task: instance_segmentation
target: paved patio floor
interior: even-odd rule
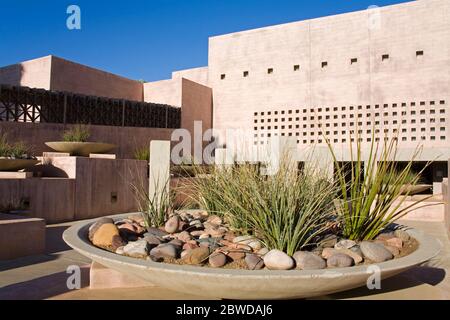
[[[63,242],[61,236],[63,232],[72,223],[53,225],[47,227],[47,243],[46,254],[42,255],[23,258],[11,261],[0,261],[0,300],[13,299],[50,299],[101,300],[108,299],[115,300],[134,299],[138,300],[147,299],[162,299],[185,300],[206,299],[200,296],[189,296],[167,290],[151,288],[110,289],[94,290],[89,289],[89,266],[91,261],[72,250]],[[440,255],[426,264],[389,279],[382,281],[382,290],[369,290],[365,288],[360,288],[337,294],[322,297],[318,299],[443,299],[450,299],[450,244],[443,223],[435,222],[409,221],[401,221],[400,223],[423,230],[439,239],[443,244],[443,249]],[[66,271],[68,266],[78,265],[81,269],[81,290],[67,290],[67,280],[70,275]]]

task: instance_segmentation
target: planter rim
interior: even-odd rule
[[[250,270],[217,268],[170,264],[138,259],[120,255],[99,248],[91,244],[87,236],[89,226],[96,222],[99,218],[81,221],[67,229],[63,234],[64,241],[71,247],[83,255],[101,263],[102,260],[143,269],[177,273],[181,272],[187,275],[203,274],[208,275],[213,275],[217,277],[227,277],[232,276],[248,278],[259,278],[264,279],[281,277],[294,278],[298,279],[316,277],[322,278],[333,277],[337,275],[345,275],[368,274],[367,268],[371,265],[364,265],[351,267],[315,270]],[[415,266],[431,259],[438,255],[442,248],[442,244],[439,240],[424,233],[423,231],[412,228],[408,228],[406,231],[419,242],[419,247],[409,255],[399,258],[380,263],[370,264],[378,266],[383,272],[388,272]],[[115,220],[127,217],[135,213],[106,216]]]

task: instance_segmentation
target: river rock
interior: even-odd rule
[[[321,255],[323,259],[328,259],[333,255],[338,253],[338,250],[333,248],[324,248]]]
[[[189,226],[197,229],[202,229],[204,228],[202,222],[199,220],[198,219],[191,221],[189,224]]]
[[[147,229],[147,233],[144,234],[144,237],[148,235],[153,235],[158,237],[161,238],[167,235],[168,235],[168,233],[160,229],[152,227],[151,227]]]
[[[93,241],[93,237],[95,233],[99,228],[101,225],[106,224],[114,224],[114,220],[110,218],[100,218],[93,224],[89,227],[89,229],[88,236],[91,242]]]
[[[356,252],[358,251],[354,251],[350,249],[341,248],[343,249],[338,249],[339,253],[341,253],[345,254],[349,256],[353,259],[355,264],[359,264],[359,263],[363,262],[363,256],[362,252],[360,253]]]
[[[167,243],[168,244],[162,244],[154,248],[150,251],[150,255],[156,258],[156,259],[169,258],[176,258],[177,256],[177,251],[176,247],[171,244]]]
[[[270,251],[264,256],[264,263],[268,269],[275,270],[288,270],[293,268],[295,263],[293,259],[285,253],[279,250],[274,249]]]
[[[232,259],[233,261],[237,261],[241,260],[245,258],[246,254],[244,251],[238,250],[232,250],[234,249],[227,251],[226,255]]]
[[[178,216],[171,216],[166,222],[164,228],[166,232],[170,234],[175,233],[178,229],[180,220]]]
[[[337,236],[332,234],[328,234],[330,235],[326,235],[322,241],[320,242],[320,246],[324,248],[334,248],[337,242]]]
[[[263,256],[269,252],[269,249],[265,247],[264,247],[259,250],[257,252],[258,255]]]
[[[194,230],[196,231],[191,231],[190,234],[192,237],[198,237],[204,234],[205,232],[201,230]]]
[[[178,239],[174,239],[170,241],[169,240],[169,244],[173,245],[176,249],[181,250],[182,246],[183,248],[184,242]]]
[[[395,237],[388,239],[385,242],[385,244],[391,246],[399,248],[397,249],[402,249],[403,245],[403,241],[399,238]]]
[[[211,267],[218,268],[223,266],[226,264],[227,258],[223,253],[217,252],[212,254],[211,254],[208,261]]]
[[[380,233],[376,238],[376,240],[378,240],[385,241],[394,237],[394,233],[392,232],[382,232],[384,233]]]
[[[399,229],[394,232],[394,236],[400,239],[404,242],[408,241],[410,240],[410,236],[409,235],[406,231]]]
[[[190,250],[200,247],[196,244],[190,243],[185,243],[182,248],[184,250]]]
[[[399,255],[400,254],[400,250],[396,247],[391,246],[387,245],[385,245],[385,248],[390,252],[391,252],[394,257]]]
[[[113,242],[114,238],[116,242],[120,239],[121,239],[119,232],[119,230],[115,224],[111,223],[103,223],[95,232],[92,238],[92,243],[96,246],[106,249],[111,249],[114,247]]]
[[[180,241],[186,242],[192,239],[192,236],[188,233],[190,232],[184,231],[178,234],[177,235],[177,239],[182,240]]]
[[[147,241],[145,239],[133,242],[129,242],[123,249],[123,253],[128,256],[136,258],[146,258],[148,255],[148,251],[149,249]]]
[[[151,234],[147,234],[144,238],[149,244],[152,248],[159,245],[162,242],[160,238]]]
[[[222,224],[222,220],[219,216],[215,215],[214,215],[207,217],[207,222],[211,224],[216,225],[218,226]]]
[[[326,268],[327,264],[325,260],[321,257],[313,253],[305,251],[298,251],[294,253],[293,257],[296,262],[297,269],[308,270],[322,269]]]
[[[261,249],[262,247],[262,243],[258,240],[254,240],[250,242],[247,245],[252,248],[254,252],[255,250],[255,252]]]
[[[115,252],[116,254],[120,255],[124,255],[124,246],[121,246],[117,248]]]
[[[329,257],[327,261],[327,266],[330,268],[344,268],[351,267],[354,263],[354,261],[352,257],[343,253],[336,253]]]
[[[356,242],[352,240],[350,240],[344,239],[346,240],[342,240],[336,243],[334,247],[336,249],[349,249],[356,245]]]
[[[208,258],[210,253],[209,249],[205,247],[201,247],[191,250],[189,250],[183,259],[185,263],[195,265],[201,264],[205,262]]]
[[[377,263],[382,262],[393,259],[393,254],[387,249],[382,244],[365,241],[363,241],[360,245],[361,250],[365,258]]]
[[[342,253],[337,253],[333,255],[327,260],[327,266],[331,268],[340,268],[353,266],[354,262],[353,258],[346,254]]]
[[[249,270],[259,270],[263,268],[264,266],[264,261],[262,258],[255,254],[246,254],[245,258],[245,262]]]

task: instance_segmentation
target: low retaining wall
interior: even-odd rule
[[[10,260],[30,255],[44,254],[45,250],[45,222],[41,219],[32,219],[20,217],[12,215],[8,215],[0,213],[0,260]]]
[[[53,177],[22,179],[0,179],[0,206],[5,207],[10,207],[25,211],[27,217],[34,217],[43,218],[48,224],[93,218],[126,212],[133,212],[138,209],[131,185],[141,184],[148,186],[147,170],[148,166],[147,161],[125,160],[96,159],[77,157],[56,157],[49,159],[51,165],[41,166],[40,173],[44,176],[49,175]]]
[[[135,148],[148,147],[151,140],[170,140],[173,129],[153,128],[126,127],[104,126],[99,126],[93,125],[89,127],[91,135],[89,140],[96,142],[111,143],[117,145],[116,153],[118,158],[127,159],[133,159]],[[45,145],[45,142],[54,141],[61,141],[61,137],[64,131],[71,127],[72,125],[41,123],[0,122],[0,130],[6,131],[12,141],[22,141],[33,148],[33,152],[38,156],[45,152],[53,151]]]

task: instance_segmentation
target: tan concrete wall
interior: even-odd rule
[[[173,129],[149,128],[119,127],[109,126],[90,126],[91,136],[89,141],[102,142],[115,144],[119,147],[115,151],[118,158],[124,158],[133,159],[135,149],[140,147],[149,146],[151,140],[170,140],[170,136]],[[42,123],[35,124],[28,123],[0,122],[0,128],[9,133],[9,138],[18,141],[23,141],[30,145],[34,148],[36,155],[41,155],[42,152],[51,151],[51,149],[45,146],[44,142],[55,141],[60,141],[65,128],[71,127],[70,125]]]
[[[208,71],[208,67],[199,67],[201,68],[196,68],[177,71],[173,72],[172,75],[172,79],[178,79],[183,78],[196,82],[205,86],[209,86]]]
[[[190,131],[193,138],[194,136],[194,121],[201,121],[202,125],[202,130],[200,134],[202,134],[213,126],[212,121],[212,90],[210,88],[187,79],[182,79],[182,112],[181,127]]]
[[[430,0],[413,2],[380,8],[379,28],[369,28],[373,11],[363,11],[286,24],[209,38],[209,84],[214,90],[214,126],[219,129],[234,128],[251,129],[262,140],[267,140],[268,133],[297,137],[299,149],[313,144],[325,145],[325,140],[318,135],[323,129],[334,144],[343,145],[348,143],[350,130],[358,125],[362,132],[363,141],[368,143],[374,123],[382,136],[385,129],[391,137],[399,129],[400,146],[411,148],[422,142],[429,148],[442,148],[447,154],[450,149],[449,129],[450,125],[450,18],[450,2],[446,0]],[[389,54],[389,60],[382,61],[383,54]],[[423,56],[416,56],[416,51],[423,51]],[[322,62],[328,62],[327,66],[322,69]],[[352,58],[357,58],[357,62],[351,63]],[[244,77],[245,70],[249,76]]]
[[[0,213],[0,260],[10,260],[25,256],[43,254],[45,251],[45,221],[38,219],[29,219]]]
[[[154,82],[144,83],[144,102],[150,102],[157,103],[166,104],[178,107],[181,107],[181,79],[171,79],[167,80],[163,80]]]
[[[51,60],[52,60],[51,56],[42,57],[42,58],[26,61],[21,63],[0,68],[0,83],[19,86],[26,86],[32,88],[50,89]]]
[[[26,209],[28,213],[28,217],[40,218],[44,219],[47,223],[58,223],[66,221],[73,221],[75,216],[75,179],[34,178],[32,179],[0,179],[0,203],[2,206],[15,205],[25,202],[29,203],[29,208]]]
[[[47,224],[86,219],[127,212],[135,212],[139,209],[132,190],[132,185],[139,185],[148,186],[148,165],[146,161],[97,159],[74,157],[55,157],[47,160],[46,165],[33,171],[40,171],[45,175],[51,173],[51,177],[24,179],[0,179],[0,207],[17,207],[21,204],[28,203],[28,208],[16,208],[26,210],[26,216],[45,219]]]
[[[90,95],[138,101],[142,101],[143,95],[143,87],[142,83],[122,77],[103,71],[76,63],[53,56],[52,59],[51,82],[51,90],[64,91]]]

